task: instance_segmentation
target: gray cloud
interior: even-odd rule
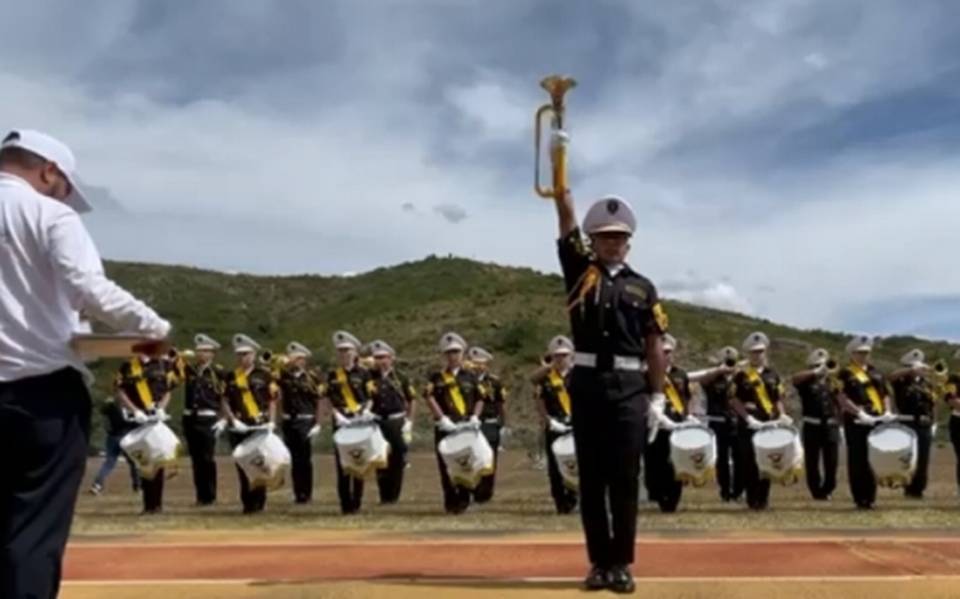
[[[455,204],[440,204],[433,207],[434,212],[441,215],[446,220],[454,224],[459,223],[468,217],[467,213],[464,208]]]

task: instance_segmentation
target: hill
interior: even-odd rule
[[[188,348],[195,332],[210,333],[227,347],[220,357],[225,366],[231,363],[228,340],[233,333],[245,332],[265,346],[279,351],[293,338],[312,348],[317,362],[325,366],[332,360],[331,335],[336,329],[348,329],[364,341],[382,337],[398,350],[401,367],[420,381],[437,359],[436,343],[443,331],[457,330],[471,343],[484,346],[496,354],[495,370],[502,375],[511,391],[511,425],[518,430],[518,442],[535,440],[535,413],[526,376],[536,364],[550,337],[568,330],[561,277],[521,268],[509,268],[462,259],[431,256],[423,260],[379,269],[354,277],[293,276],[271,277],[220,273],[185,267],[108,262],[107,274],[150,304],[175,324],[175,343]],[[677,356],[682,367],[703,368],[707,355],[725,344],[738,347],[745,336],[755,330],[764,330],[772,340],[771,362],[783,374],[799,369],[810,348],[821,346],[840,353],[847,339],[842,333],[815,330],[801,330],[747,316],[666,300],[672,333],[681,341]],[[877,365],[887,370],[908,349],[919,346],[933,359],[950,357],[955,349],[951,344],[904,337],[887,337],[877,345]],[[98,396],[108,393],[114,363],[102,363],[96,367]],[[418,426],[429,426],[422,408]]]

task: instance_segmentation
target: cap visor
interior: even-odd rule
[[[589,235],[608,233],[619,233],[633,236],[633,231],[625,225],[619,224],[612,224],[593,228],[588,231]]]
[[[76,175],[71,176],[65,173],[64,174],[70,183],[72,189],[70,194],[63,202],[80,214],[88,213],[92,211],[93,207],[88,201],[80,185]]]

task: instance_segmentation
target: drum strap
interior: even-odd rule
[[[130,360],[132,378],[136,379],[136,387],[138,395],[146,410],[152,410],[154,406],[154,398],[148,382],[144,375],[142,365],[139,358],[135,357]]]
[[[571,400],[562,376],[555,369],[551,369],[549,376],[549,381],[556,394],[562,410],[566,416],[570,416],[571,412]]]
[[[449,396],[457,412],[461,417],[466,415],[466,405],[459,386],[455,377],[453,374],[445,371],[442,375],[443,380],[448,389]]]
[[[865,389],[867,396],[873,407],[876,414],[883,414],[885,410],[882,399],[873,382],[865,370],[855,364],[850,364],[849,369],[853,374],[855,378]]]
[[[684,404],[676,387],[669,377],[665,377],[664,392],[676,413],[682,415],[684,414]]]
[[[337,382],[340,387],[342,396],[346,405],[347,410],[352,413],[358,411],[360,406],[356,399],[354,392],[350,386],[346,371],[342,366],[336,370],[336,378]]]
[[[255,420],[259,419],[261,415],[260,409],[249,386],[247,375],[243,368],[237,368],[235,372],[235,381],[237,386],[241,393],[242,403],[246,412],[248,417]]]
[[[765,384],[760,376],[759,372],[755,368],[749,367],[745,369],[747,379],[755,389],[756,396],[762,408],[766,414],[772,416],[773,412],[773,404],[770,398]]]

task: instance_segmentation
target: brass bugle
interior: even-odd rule
[[[736,359],[732,358],[728,358],[724,361],[724,365],[729,368],[731,368],[736,367],[737,363]]]
[[[932,370],[935,375],[941,376],[945,376],[948,371],[947,363],[943,360],[939,360],[932,365]]]
[[[565,109],[564,100],[565,94],[577,84],[573,78],[557,75],[552,75],[543,79],[540,84],[543,89],[547,91],[550,96],[550,102],[539,107],[535,114],[535,176],[534,187],[536,194],[543,198],[559,200],[563,198],[567,191],[566,149],[561,143],[551,148],[552,187],[548,188],[542,185],[540,172],[542,148],[543,120],[546,115],[551,115],[550,131],[563,130]]]
[[[837,361],[833,359],[829,359],[825,364],[828,372],[832,373],[838,371],[839,365]]]

